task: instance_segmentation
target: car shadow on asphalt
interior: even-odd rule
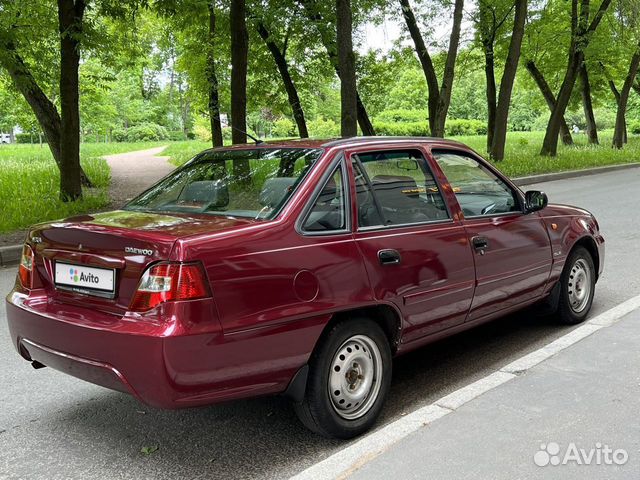
[[[109,461],[118,469],[125,468],[131,477],[176,478],[219,477],[266,478],[280,478],[296,472],[343,448],[348,443],[324,439],[309,432],[298,422],[288,401],[281,397],[258,398],[184,410],[166,411],[146,407],[130,396],[106,390],[90,400],[60,411],[46,420],[51,429],[64,432],[70,451],[70,461],[98,455],[100,462]],[[391,391],[379,425],[383,425],[423,405],[428,404],[566,333],[572,327],[559,327],[549,319],[528,310],[457,335],[422,348],[395,360]],[[141,453],[144,447],[158,448],[152,454]]]

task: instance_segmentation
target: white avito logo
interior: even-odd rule
[[[543,467],[549,465],[553,466],[570,464],[579,465],[624,465],[628,460],[628,454],[626,450],[622,449],[613,449],[608,445],[597,442],[593,448],[579,448],[572,442],[568,444],[564,454],[561,454],[561,449],[559,444],[555,442],[550,442],[547,444],[540,444],[540,450],[534,454],[534,463],[538,466]]]

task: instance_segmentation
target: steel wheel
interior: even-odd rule
[[[569,278],[567,286],[567,291],[570,308],[576,313],[579,314],[585,309],[589,302],[591,295],[592,283],[591,274],[591,270],[583,258],[578,258],[573,265],[569,274]]]
[[[383,370],[381,353],[375,342],[366,335],[354,335],[345,341],[338,349],[332,360],[328,381],[329,396],[331,400],[332,407],[339,416],[347,420],[358,419],[367,413],[375,403],[380,390]]]

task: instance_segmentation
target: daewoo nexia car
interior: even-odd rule
[[[604,260],[604,241],[595,218],[587,210],[548,204],[544,192],[523,192],[465,145],[439,139],[363,137],[331,141],[291,141],[206,150],[129,203],[123,210],[82,216],[35,226],[27,236],[15,288],[6,299],[11,336],[21,356],[38,368],[46,365],[102,386],[125,392],[156,408],[179,408],[268,394],[287,394],[304,424],[324,436],[350,438],[370,428],[381,410],[391,383],[392,357],[535,303],[542,303],[564,323],[578,323],[587,317]]]

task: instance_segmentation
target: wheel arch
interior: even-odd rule
[[[311,356],[312,356],[319,346],[324,340],[330,330],[338,323],[348,321],[355,318],[369,318],[378,324],[382,329],[388,339],[392,354],[393,356],[398,349],[402,335],[402,316],[396,307],[385,303],[381,303],[335,312],[331,317],[324,327],[320,335],[316,341]],[[307,382],[309,371],[309,363],[305,363],[294,375],[287,388],[284,395],[297,403],[301,402],[304,397],[307,386]]]
[[[572,246],[569,252],[569,256],[576,248],[581,247],[585,248],[591,256],[594,263],[594,267],[596,276],[596,280],[598,280],[599,274],[600,260],[598,248],[596,243],[594,239],[588,235],[579,238]]]

